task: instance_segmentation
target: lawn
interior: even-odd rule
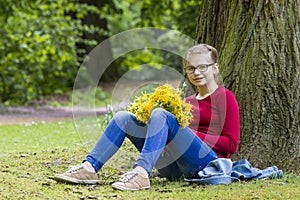
[[[133,163],[137,153],[127,140],[124,146],[104,167],[99,173],[99,177],[100,183],[96,185],[73,185],[57,183],[52,179],[53,175],[67,170],[69,166],[75,165],[81,162],[94,143],[101,133],[101,128],[98,126],[99,120],[93,120],[86,118],[76,122],[76,127],[73,120],[68,120],[52,122],[37,123],[33,122],[24,124],[4,125],[0,126],[0,199],[299,199],[300,195],[300,176],[290,173],[285,173],[282,179],[263,180],[254,180],[246,182],[238,182],[227,185],[206,185],[190,184],[182,180],[180,181],[171,182],[163,178],[159,178],[155,172],[151,180],[151,189],[133,192],[129,191],[120,191],[112,189],[110,185],[117,179],[119,175],[128,170]],[[84,127],[78,132],[76,128],[79,124]]]

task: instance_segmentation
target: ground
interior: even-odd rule
[[[1,106],[0,102],[0,125],[7,124],[25,123],[32,122],[41,122],[56,121],[64,119],[73,118],[73,115],[87,116],[96,114],[99,115],[105,114],[107,110],[106,107],[100,107],[95,109],[79,109],[75,110],[71,107],[63,107],[45,106],[49,101],[62,102],[66,101],[70,101],[70,97],[65,95],[59,96],[55,96],[45,98],[40,102],[34,102],[35,105],[29,107],[25,106],[9,107]],[[180,79],[171,80],[165,81],[130,81],[126,79],[122,79],[116,83],[101,83],[100,85],[106,93],[110,94],[114,101],[110,102],[113,104],[118,101],[117,99],[122,99],[123,101],[124,97],[128,98],[133,95],[135,95],[135,91],[137,91],[144,87],[146,88],[150,86],[152,87],[156,87],[156,85],[152,85],[153,82],[162,84],[167,82],[175,87],[179,85]]]
[[[73,114],[79,115],[78,114],[86,116],[91,115],[95,113],[98,115],[104,114],[106,112],[106,108],[98,108],[95,110],[73,110],[72,107],[25,107],[20,106],[16,107],[0,107],[0,125],[7,124],[27,123],[30,122],[42,122],[55,121],[64,119],[73,118]]]

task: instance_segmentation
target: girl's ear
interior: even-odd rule
[[[214,74],[215,72],[216,74],[219,73],[219,64],[217,63],[215,63],[213,67]]]

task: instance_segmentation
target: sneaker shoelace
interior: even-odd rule
[[[72,167],[65,173],[73,173],[78,171],[82,169],[83,167],[81,165],[77,165]]]
[[[124,183],[128,182],[132,179],[137,175],[138,175],[138,172],[128,172],[124,174],[120,177],[119,181]]]

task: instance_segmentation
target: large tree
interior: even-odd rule
[[[215,0],[203,0],[197,28],[197,42],[202,43],[208,43],[218,48],[220,53],[220,60],[221,74],[225,85],[235,93],[240,106],[241,118],[241,140],[239,149],[235,159],[244,157],[257,167],[266,167],[274,164],[283,169],[295,170],[299,171],[300,167],[300,80],[300,31],[299,27],[300,21],[300,0],[227,0],[223,1]]]

